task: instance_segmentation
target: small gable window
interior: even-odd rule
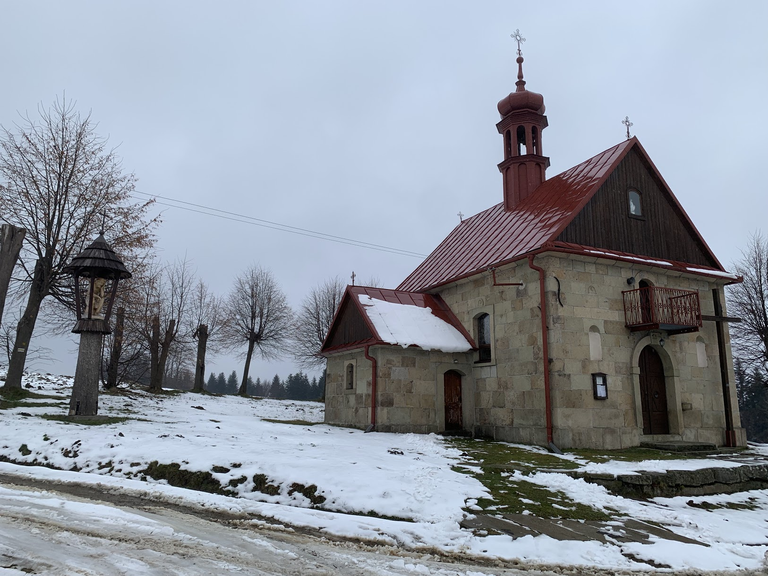
[[[628,192],[628,203],[629,215],[633,217],[642,218],[644,217],[642,203],[642,197],[639,191],[631,188]]]
[[[486,312],[477,316],[476,321],[477,344],[479,349],[478,363],[490,362],[492,360],[491,347],[491,335],[490,316]]]

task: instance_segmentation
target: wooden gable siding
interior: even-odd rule
[[[325,344],[325,348],[333,348],[356,342],[374,339],[374,337],[364,319],[358,308],[351,303],[347,298],[342,306],[337,320],[334,324],[333,330]]]
[[[653,174],[636,150],[631,150],[592,198],[558,237],[560,241],[646,256],[720,268],[708,254],[697,233],[686,221],[662,185]],[[631,187],[641,192],[643,217],[636,218],[629,216],[628,191]]]

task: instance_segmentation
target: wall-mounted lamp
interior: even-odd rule
[[[664,347],[665,343],[665,339],[664,338],[660,338],[658,344],[659,342],[659,346]]]
[[[633,276],[629,277],[626,282],[628,283],[627,284],[631,286],[634,285],[635,281],[635,277]]]

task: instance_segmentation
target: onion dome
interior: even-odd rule
[[[522,64],[524,60],[522,56],[518,56],[516,61],[518,64],[518,79],[516,83],[516,91],[511,93],[499,102],[497,108],[502,117],[504,117],[515,111],[531,111],[540,114],[544,114],[545,110],[544,100],[542,95],[525,89],[526,82],[523,78]]]

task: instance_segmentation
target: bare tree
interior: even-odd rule
[[[736,272],[743,277],[743,282],[731,285],[729,291],[729,312],[742,318],[742,323],[731,324],[731,334],[739,357],[746,363],[763,371],[768,370],[768,240],[758,233],[752,237],[746,250],[742,252],[742,258],[735,266]]]
[[[254,350],[258,349],[260,356],[264,359],[274,358],[280,355],[288,339],[292,320],[292,314],[283,292],[278,286],[271,273],[257,266],[252,266],[237,277],[226,302],[226,310],[227,322],[224,329],[225,335],[233,347],[246,341],[247,345],[243,375],[238,394],[243,396],[247,395],[247,384],[251,360]]]
[[[320,350],[345,291],[346,287],[340,278],[336,276],[314,287],[304,299],[300,309],[295,319],[291,344],[291,352],[297,362],[302,368],[311,369],[323,366],[325,362],[325,358],[319,355]]]
[[[3,224],[0,228],[0,324],[2,324],[2,318],[11,277],[22,247],[23,241],[26,234],[26,230],[9,224]]]
[[[183,326],[187,320],[194,281],[190,263],[185,259],[161,269],[159,265],[150,266],[146,279],[138,286],[143,291],[141,309],[136,314],[137,330],[142,336],[147,346],[150,360],[150,381],[149,390],[156,393],[161,391],[167,363],[173,345],[183,345]]]
[[[220,298],[210,292],[208,286],[200,279],[194,289],[191,301],[191,327],[193,331],[192,337],[197,341],[197,349],[193,392],[203,392],[205,380],[205,360],[209,345],[213,352],[220,348],[220,338],[224,321],[223,304]]]
[[[85,244],[91,241],[102,226],[113,248],[128,263],[137,252],[146,251],[154,242],[153,232],[158,220],[147,221],[149,202],[137,204],[130,200],[136,182],[133,174],[124,173],[115,152],[106,148],[106,141],[95,134],[90,115],[82,117],[74,109],[74,105],[63,99],[56,101],[49,110],[39,107],[39,120],[24,117],[14,132],[3,127],[0,131],[0,221],[26,228],[27,234],[20,260],[23,278],[29,289],[26,307],[18,323],[5,388],[20,388],[28,348],[43,300],[51,296],[55,302],[69,309],[73,308],[72,284],[62,270]]]
[[[106,377],[104,386],[107,390],[116,387],[122,382],[129,380],[136,382],[142,381],[149,372],[148,345],[143,335],[144,318],[146,298],[146,283],[149,277],[147,261],[135,262],[132,270],[133,276],[120,282],[114,308],[116,312],[114,331],[105,337],[105,348],[109,353],[105,366]]]

